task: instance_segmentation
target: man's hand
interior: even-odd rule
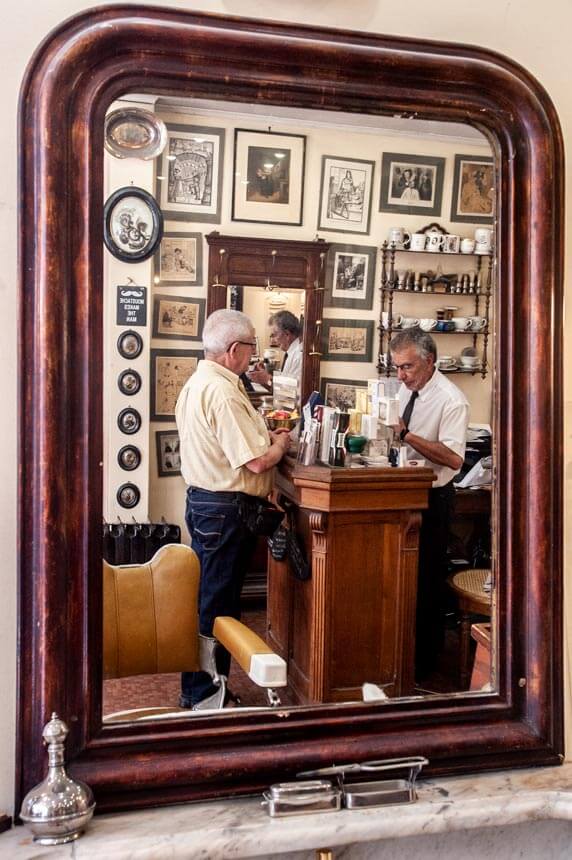
[[[287,452],[291,444],[291,440],[290,433],[287,428],[280,428],[275,431],[270,431],[271,441],[276,444],[282,447],[284,452]]]
[[[255,369],[247,372],[248,378],[254,383],[260,384],[267,387],[271,384],[272,380],[272,376],[262,366],[256,365]]]

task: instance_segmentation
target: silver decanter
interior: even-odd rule
[[[43,735],[44,741],[48,748],[49,768],[45,779],[28,792],[23,802],[20,816],[23,821],[29,824],[34,834],[34,841],[43,845],[57,845],[69,842],[78,838],[93,815],[95,804],[91,789],[83,783],[72,779],[67,775],[64,764],[64,741],[68,734],[68,727],[54,712],[51,719],[44,728]]]

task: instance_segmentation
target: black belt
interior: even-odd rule
[[[197,492],[212,496],[222,501],[227,501],[231,502],[245,500],[251,500],[260,501],[260,499],[264,497],[255,496],[236,491],[237,492],[223,491],[210,491],[200,487],[192,486],[188,486],[187,493]]]

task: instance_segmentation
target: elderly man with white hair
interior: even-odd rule
[[[187,485],[186,520],[192,540],[192,546],[201,561],[199,601],[199,625],[201,634],[211,636],[214,619],[221,614],[240,618],[240,596],[247,566],[254,550],[257,538],[247,529],[240,512],[244,500],[267,498],[272,488],[274,467],[288,449],[291,440],[287,431],[269,432],[262,418],[251,404],[240,379],[256,349],[255,330],[249,318],[239,311],[218,310],[208,317],[202,334],[205,357],[182,389],[176,405],[176,419],[180,440],[182,474]],[[193,708],[206,701],[216,692],[210,676],[203,671],[182,674],[181,706]],[[217,666],[222,674],[228,675],[230,654],[223,652]]]

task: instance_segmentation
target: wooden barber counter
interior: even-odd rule
[[[413,694],[414,674],[415,624],[419,536],[422,509],[427,507],[428,493],[435,475],[430,468],[333,468],[323,465],[301,466],[286,458],[277,473],[276,494],[294,504],[291,515],[311,566],[311,575],[305,582],[295,577],[288,561],[277,561],[269,555],[268,580],[268,643],[287,661],[289,685],[300,704],[353,701],[362,699],[362,684],[367,681],[380,686],[389,697]]]

